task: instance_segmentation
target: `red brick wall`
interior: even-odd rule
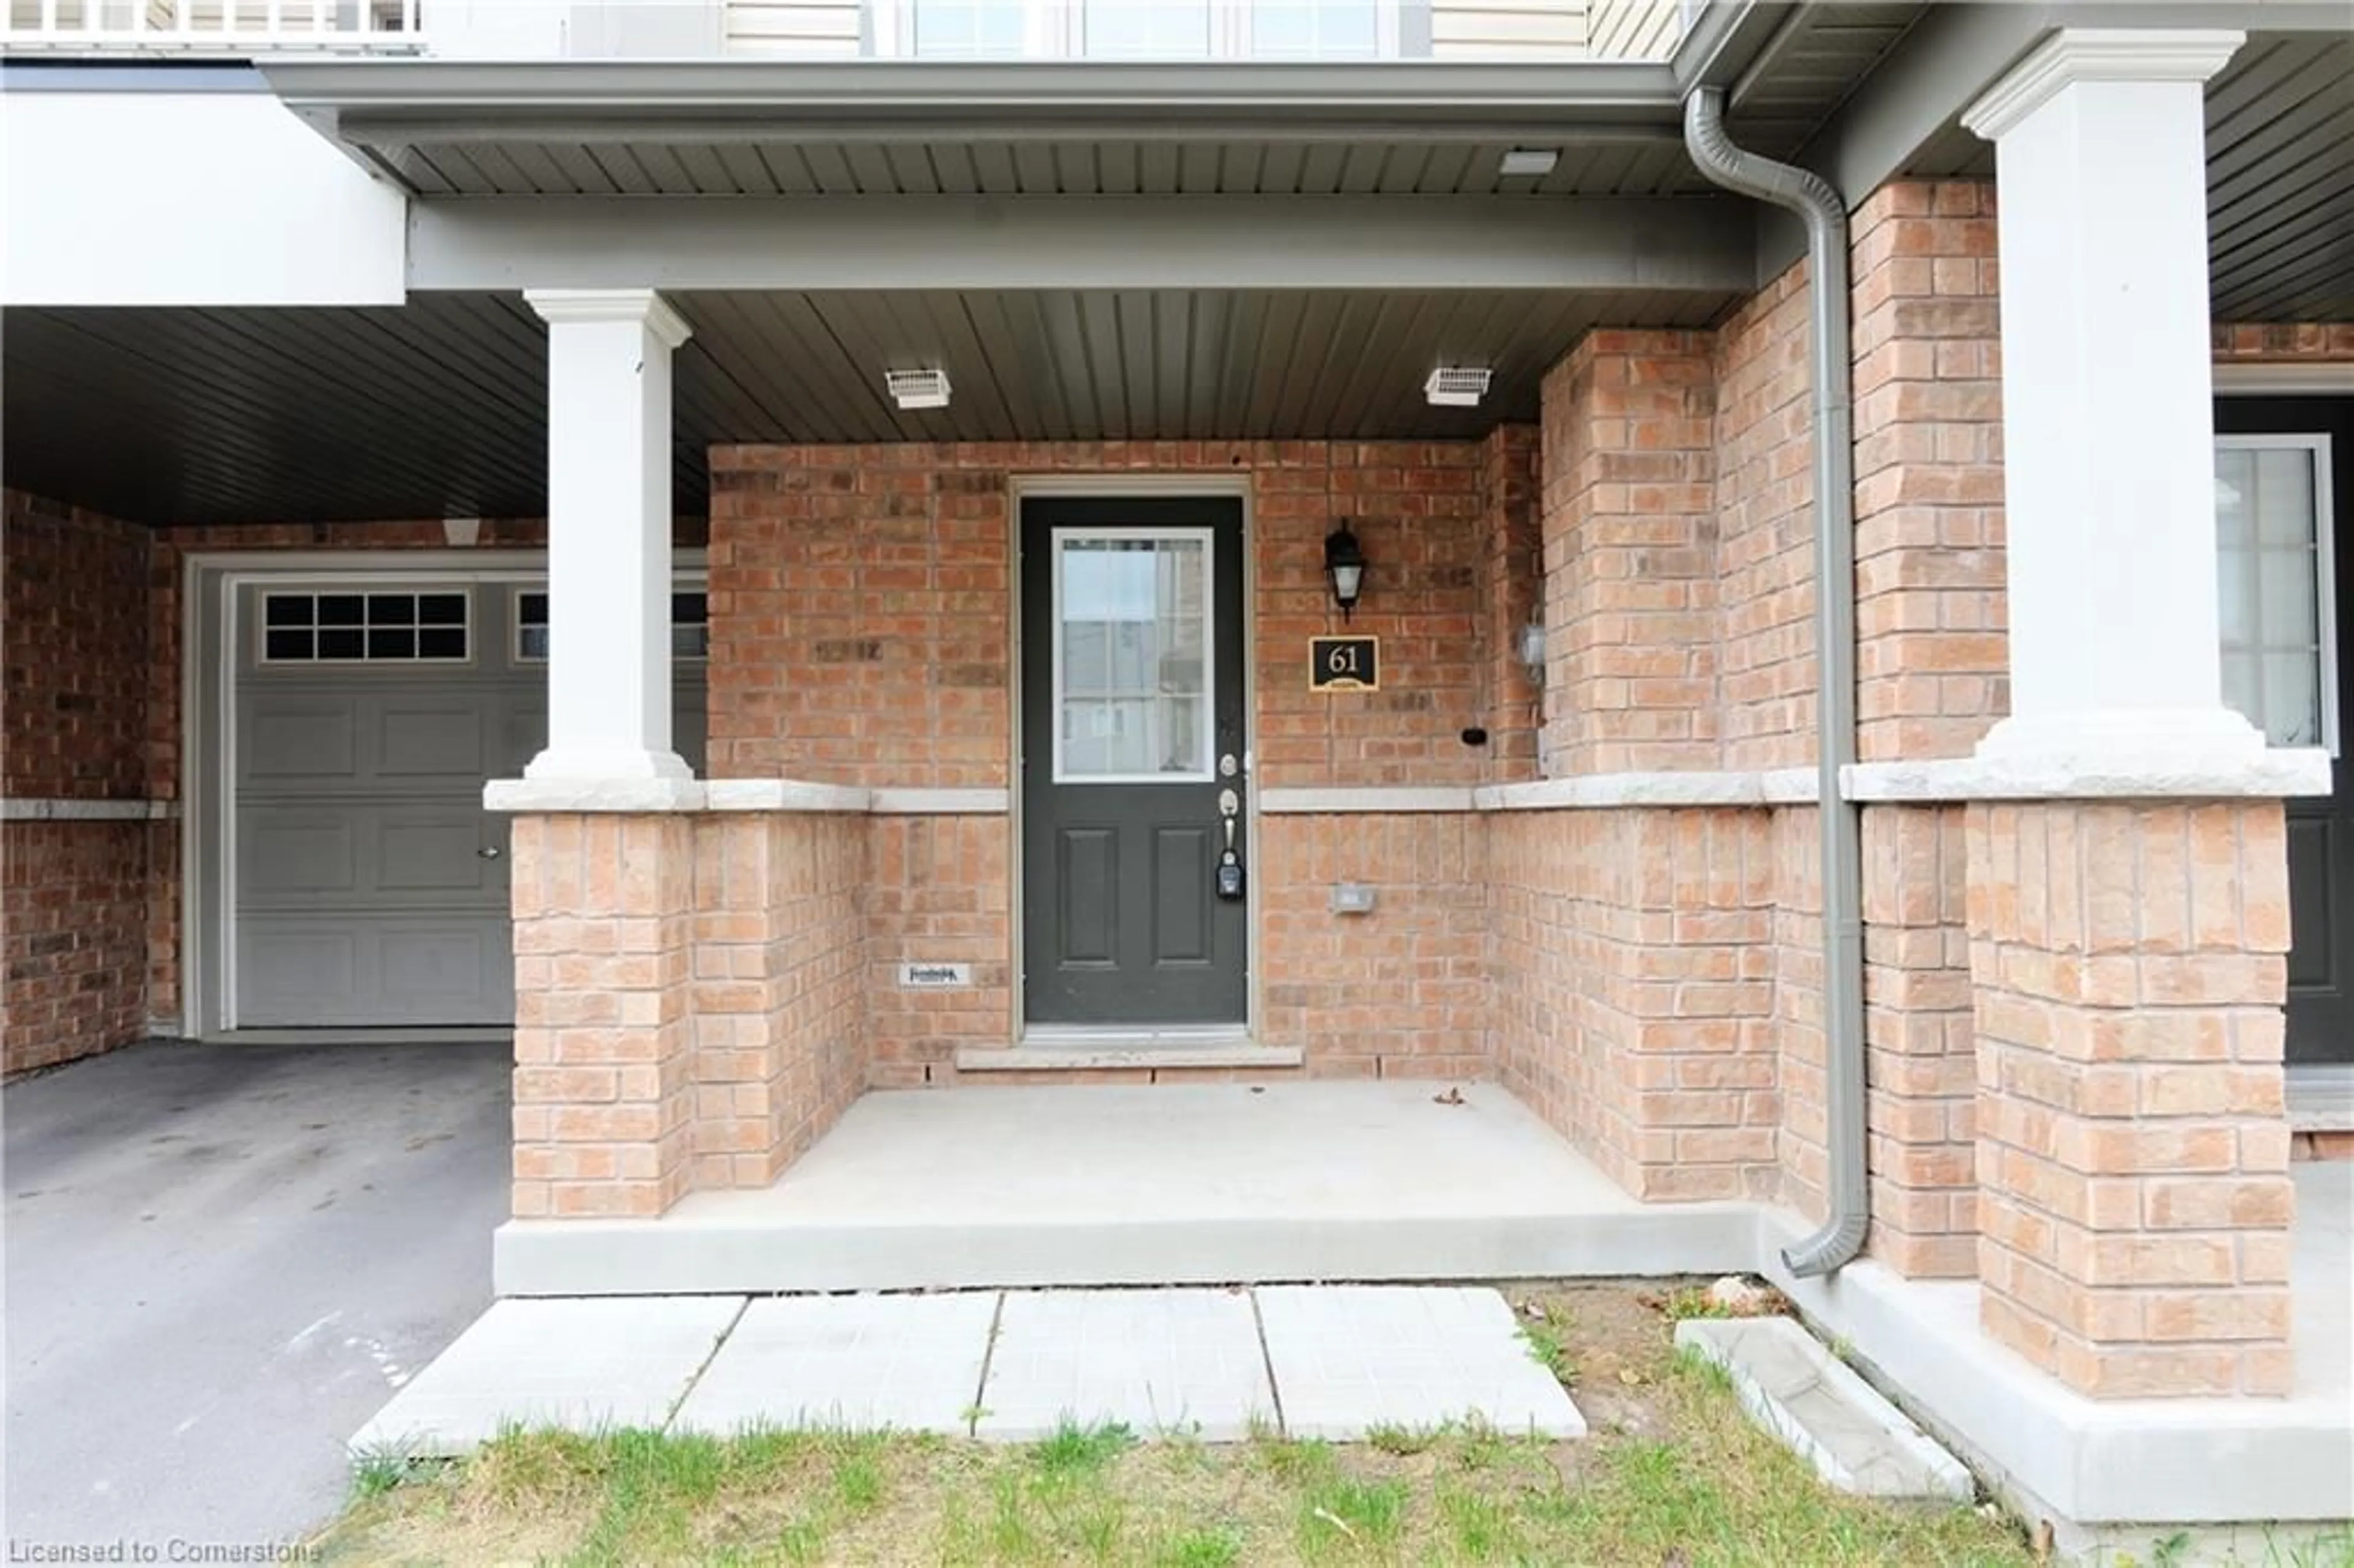
[[[866,986],[872,1084],[887,1088],[950,1081],[955,1053],[960,1046],[1003,1046],[1013,1033],[1011,838],[1009,819],[1003,816],[883,816],[864,821]],[[898,966],[915,960],[970,964],[972,985],[962,989],[901,989]]]
[[[1260,1036],[1268,1044],[1304,1047],[1311,1075],[1323,1077],[1490,1077],[1487,824],[1470,813],[1401,814],[1269,815],[1259,822],[1260,933],[1257,957],[1264,981]],[[1332,887],[1345,880],[1372,887],[1376,907],[1366,915],[1337,915],[1329,907]]]
[[[2217,363],[2317,363],[2354,362],[2354,323],[2304,323],[2235,324],[2217,323],[2212,330],[2212,353]]]
[[[1718,756],[1713,627],[1716,596],[1712,338],[1705,333],[1599,331],[1588,334],[1543,379],[1542,527],[1547,657],[1544,688],[1544,773],[1555,777],[1595,772],[1713,768]]]
[[[1803,262],[1775,279],[1719,331],[1714,344],[1716,485],[1716,639],[1723,766],[1741,770],[1803,767],[1814,759],[1815,695],[1811,373],[1808,355],[1810,288]]]
[[[2283,1006],[2289,921],[2284,813],[2278,801],[2197,805],[2058,802],[1968,807],[1968,914],[1980,1097],[1977,1127],[1982,1319],[1987,1331],[2075,1389],[2101,1397],[2288,1393],[2290,1133],[2283,1111]]]
[[[1859,758],[1868,761],[1967,756],[2008,705],[2008,652],[2005,619],[1999,320],[1994,185],[1988,181],[1894,183],[1875,193],[1853,217]]]
[[[1871,1254],[1909,1277],[1970,1277],[1976,1273],[1975,1194],[1976,1037],[1967,923],[1967,864],[1964,807],[1874,805],[1862,813],[1869,1159],[1873,1226],[1866,1245]]]
[[[1774,1197],[1779,1192],[1773,931],[1777,887],[1768,811],[1696,808],[1500,813],[1490,820],[1490,854],[1494,966],[1491,1026],[1500,1078],[1633,1193],[1656,1200]]]
[[[14,492],[0,496],[0,795],[15,800],[131,802],[143,799],[143,702],[149,666],[144,597],[148,536],[139,526]],[[139,821],[9,821],[0,828],[0,1070],[14,1072],[68,1061],[120,1046],[142,1034],[150,1011],[145,980],[149,824]]]
[[[694,1184],[698,1101],[691,978],[695,961],[695,818],[675,816],[520,816],[511,828],[516,1005],[514,1126],[514,1213],[519,1217],[652,1216],[668,1210]]]
[[[721,814],[697,818],[694,827],[695,863],[690,1009],[694,1040],[691,1070],[695,1098],[694,1183],[697,1188],[765,1187],[828,1128],[866,1085],[869,979],[860,895],[868,871],[860,821],[852,818],[794,813]]]
[[[146,531],[136,525],[8,491],[5,498],[5,721],[0,721],[0,791],[14,797],[133,800],[144,796],[143,705],[149,670],[144,598],[148,546]]]
[[[1473,783],[1484,773],[1484,753],[1463,745],[1460,730],[1482,721],[1478,577],[1482,556],[1484,452],[1474,443],[1105,443],[716,448],[713,451],[711,771],[715,777],[782,777],[864,785],[1009,788],[1011,781],[1013,474],[1033,472],[1246,474],[1252,493],[1257,782],[1261,785]],[[1322,541],[1337,516],[1350,518],[1373,564],[1364,599],[1350,629],[1382,637],[1385,680],[1380,692],[1317,696],[1306,689],[1307,638],[1340,628],[1322,574]]]
[[[1141,443],[716,449],[713,454],[711,773],[895,787],[1011,787],[1013,474],[1034,472],[1246,474],[1251,501],[1254,741],[1258,786],[1471,785],[1489,777],[1500,746],[1467,747],[1461,731],[1496,720],[1503,754],[1531,752],[1532,682],[1500,661],[1490,605],[1532,602],[1534,584],[1500,568],[1532,543],[1531,436],[1506,432],[1485,443]],[[1311,1073],[1477,1073],[1485,1050],[1475,968],[1483,961],[1477,823],[1451,819],[1268,818],[1260,822],[1261,982],[1267,1041],[1307,1047]],[[864,907],[872,1082],[888,1086],[947,1081],[957,1049],[1013,1040],[1013,824],[1009,816],[884,817],[867,821]],[[1350,520],[1373,565],[1352,629],[1382,638],[1381,691],[1321,696],[1306,688],[1308,639],[1341,629],[1322,568],[1322,541],[1339,517]],[[1352,942],[1394,949],[1401,970],[1359,986],[1344,1011],[1332,970]],[[913,959],[970,963],[970,988],[902,991],[897,966]],[[1368,921],[1342,921],[1326,908],[1330,882],[1345,875],[1376,885],[1383,906]]]
[[[141,1036],[146,1023],[144,822],[68,821],[8,822],[0,837],[0,964],[5,964],[5,1022],[0,1030],[7,1073],[54,1065],[116,1048]]]
[[[1478,709],[1490,734],[1485,778],[1493,783],[1535,779],[1542,694],[1538,675],[1522,660],[1521,630],[1537,620],[1543,609],[1540,441],[1536,426],[1500,426],[1483,444],[1480,532],[1476,606],[1481,660]]]

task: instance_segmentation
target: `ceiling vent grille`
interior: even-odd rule
[[[951,390],[949,376],[942,368],[910,370],[890,370],[885,373],[886,387],[896,407],[903,410],[946,408],[950,403]]]
[[[1433,370],[1426,381],[1425,393],[1427,404],[1441,407],[1475,407],[1483,398],[1490,386],[1491,372],[1486,367],[1442,366]]]

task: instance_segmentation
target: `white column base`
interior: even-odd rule
[[[524,776],[529,779],[581,782],[691,779],[693,771],[684,760],[673,752],[641,749],[594,749],[575,747],[551,748],[543,751],[526,766]]]
[[[2094,793],[2108,792],[2100,787],[2131,779],[2144,792],[2174,793],[2169,779],[2190,794],[2213,789],[2218,781],[2266,771],[2274,759],[2264,735],[2237,712],[2219,707],[2173,710],[2134,710],[2015,715],[1995,725],[1976,748],[1976,758],[2005,776],[2035,780],[2063,796],[2078,786]]]

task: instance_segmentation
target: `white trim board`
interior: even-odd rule
[[[178,803],[165,799],[87,799],[0,797],[0,821],[121,821],[169,820],[178,815]]]

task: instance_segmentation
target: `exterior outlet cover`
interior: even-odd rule
[[[1351,882],[1335,885],[1331,890],[1331,908],[1333,913],[1343,915],[1365,915],[1373,912],[1376,903],[1375,890],[1369,885]]]

